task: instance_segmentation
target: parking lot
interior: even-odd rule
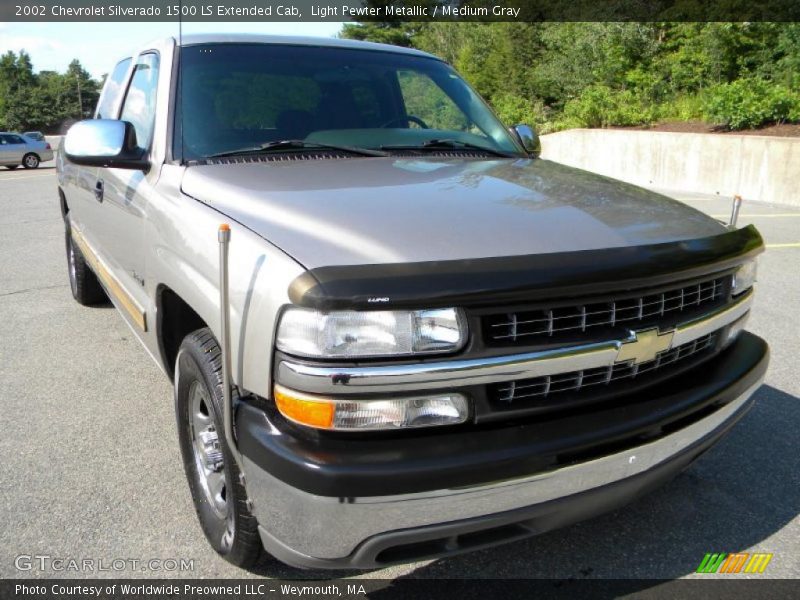
[[[198,525],[182,470],[174,422],[171,387],[111,306],[85,308],[72,301],[67,278],[63,233],[52,163],[34,171],[0,169],[0,333],[0,377],[3,392],[0,435],[0,577],[55,576],[318,577],[338,576],[443,578],[447,577],[514,578],[675,578],[691,576],[706,552],[761,551],[775,554],[763,577],[800,578],[800,386],[797,357],[800,328],[800,210],[757,203],[744,204],[739,223],[756,223],[769,247],[760,260],[758,292],[750,329],[769,340],[773,362],[755,407],[726,439],[672,483],[622,510],[554,532],[487,551],[363,573],[298,572],[266,558],[251,574],[230,566],[210,550]],[[44,570],[17,571],[14,560],[20,555],[47,555],[54,558],[135,559],[191,559],[194,569],[182,572],[122,571],[85,574]],[[729,199],[683,194],[678,198],[712,215],[728,218]]]

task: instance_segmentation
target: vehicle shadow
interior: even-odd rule
[[[581,580],[590,578],[659,580],[679,578],[695,571],[706,552],[734,552],[757,546],[792,521],[800,512],[800,437],[800,398],[770,386],[758,389],[755,406],[721,442],[670,483],[624,508],[588,521],[511,544],[422,564],[399,578],[428,579],[473,578],[501,579],[516,578]],[[362,572],[298,571],[269,560],[257,566],[252,572],[271,577],[312,579],[356,576]],[[781,565],[779,550],[766,545],[759,549],[768,552],[778,552],[772,562],[773,567]],[[650,587],[654,582],[642,581],[627,592]]]

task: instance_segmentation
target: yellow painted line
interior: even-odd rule
[[[786,243],[770,244],[766,244],[765,247],[768,248],[800,248],[800,242],[796,242],[798,243]]]
[[[76,241],[83,254],[84,258],[90,263],[95,273],[105,284],[106,289],[112,293],[119,301],[122,306],[137,326],[143,331],[147,331],[146,320],[146,314],[112,274],[101,260],[90,247],[84,237],[74,226],[71,230],[73,239]]]
[[[46,176],[55,175],[55,171],[51,173],[44,173],[36,175],[32,175],[16,177],[0,177],[0,181],[4,181],[17,180],[33,178],[38,178]]]
[[[775,217],[779,218],[792,217],[800,217],[800,212],[796,213],[779,213],[769,214],[765,213],[761,214],[740,214],[738,218],[750,218]],[[709,215],[713,218],[730,218],[730,213],[725,215]]]

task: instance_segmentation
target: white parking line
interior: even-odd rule
[[[766,244],[765,247],[768,248],[800,248],[800,242],[795,243],[786,243]]]
[[[36,175],[32,175],[13,177],[0,177],[0,181],[19,180],[23,179],[36,178],[52,175],[55,175],[55,172],[41,173]]]
[[[740,214],[738,218],[771,218],[775,217],[779,218],[790,217],[800,217],[800,212],[796,213],[777,213],[771,214],[767,213],[757,214]],[[724,215],[709,215],[713,218],[728,218],[731,216],[728,214]]]

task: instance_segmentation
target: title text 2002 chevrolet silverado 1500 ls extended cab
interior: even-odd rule
[[[107,294],[151,355],[174,382],[176,415],[184,465],[200,523],[211,545],[232,563],[247,566],[263,549],[289,564],[308,567],[370,567],[461,552],[528,536],[612,509],[666,481],[712,445],[748,410],[769,362],[766,342],[743,330],[753,299],[754,259],[764,246],[755,228],[730,228],[668,197],[538,158],[537,138],[524,125],[508,130],[448,64],[416,50],[338,40],[233,36],[198,36],[152,44],[119,63],[107,80],[94,118],[70,129],[58,158],[58,180],[72,293],[78,302],[92,305]]]

